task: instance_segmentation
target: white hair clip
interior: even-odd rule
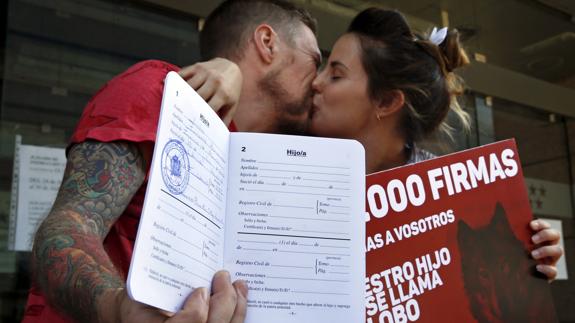
[[[433,43],[438,46],[444,41],[447,35],[448,28],[446,27],[440,28],[442,29],[437,30],[437,27],[434,27],[429,37],[429,41]]]

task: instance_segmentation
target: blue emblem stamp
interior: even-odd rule
[[[175,139],[170,139],[163,149],[161,157],[161,168],[162,178],[169,191],[173,194],[178,195],[184,192],[188,184],[190,171],[189,168],[190,165],[187,153],[184,147],[180,141]]]

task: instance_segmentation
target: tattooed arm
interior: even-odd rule
[[[210,298],[205,289],[197,289],[189,297],[181,311],[170,317],[162,312],[131,300],[125,292],[123,280],[104,250],[103,241],[111,227],[120,216],[144,180],[146,161],[141,154],[151,156],[150,147],[140,146],[140,151],[135,144],[120,142],[107,143],[95,142],[85,142],[71,147],[62,184],[52,210],[37,232],[33,250],[33,266],[36,279],[50,303],[66,315],[80,322],[190,322],[194,323],[217,322],[243,322],[247,306],[247,286],[241,280],[231,284],[229,274],[220,272],[215,274],[212,289],[213,294]]]
[[[50,303],[71,318],[85,322],[98,321],[118,322],[127,317],[138,322],[151,319],[164,321],[167,317],[152,309],[130,300],[124,290],[124,282],[104,250],[103,241],[112,226],[120,216],[144,180],[147,161],[143,157],[151,157],[152,146],[123,142],[104,143],[100,142],[85,142],[73,146],[69,152],[67,165],[61,187],[52,210],[37,232],[33,252],[33,267],[35,278]],[[242,78],[236,65],[228,61],[218,59],[182,69],[181,74],[228,123],[233,115],[233,107],[237,104]],[[210,306],[209,313],[229,312],[229,305],[221,306]],[[226,293],[218,293],[218,299],[236,299],[237,295],[229,293],[230,288],[225,288]]]
[[[97,310],[103,295],[107,295],[105,299],[117,299],[124,286],[123,280],[117,271],[103,248],[103,241],[111,227],[123,212],[131,199],[143,182],[145,175],[144,160],[136,145],[122,142],[105,143],[88,141],[74,146],[70,150],[63,180],[53,208],[37,232],[33,250],[33,267],[37,281],[51,304],[75,320],[92,321],[116,320],[116,317],[106,317]],[[106,313],[116,315],[119,309],[106,309]]]

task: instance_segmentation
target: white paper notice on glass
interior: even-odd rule
[[[64,172],[66,162],[65,149],[28,145],[21,145],[18,139],[16,145],[12,191],[9,242],[9,249],[17,251],[31,251],[35,233],[39,225],[50,211],[60,186]]]
[[[365,155],[363,147],[356,141],[350,140],[252,133],[230,133],[217,115],[177,73],[170,72],[166,78],[156,142],[147,190],[127,283],[129,295],[135,300],[172,312],[179,310],[188,295],[197,287],[209,287],[214,273],[222,268],[228,270],[234,279],[244,279],[249,287],[247,322],[304,322],[360,322],[365,320],[364,295],[365,263]]]

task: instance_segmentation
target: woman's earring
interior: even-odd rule
[[[376,114],[377,120],[380,121],[381,121],[381,115],[380,114]]]

